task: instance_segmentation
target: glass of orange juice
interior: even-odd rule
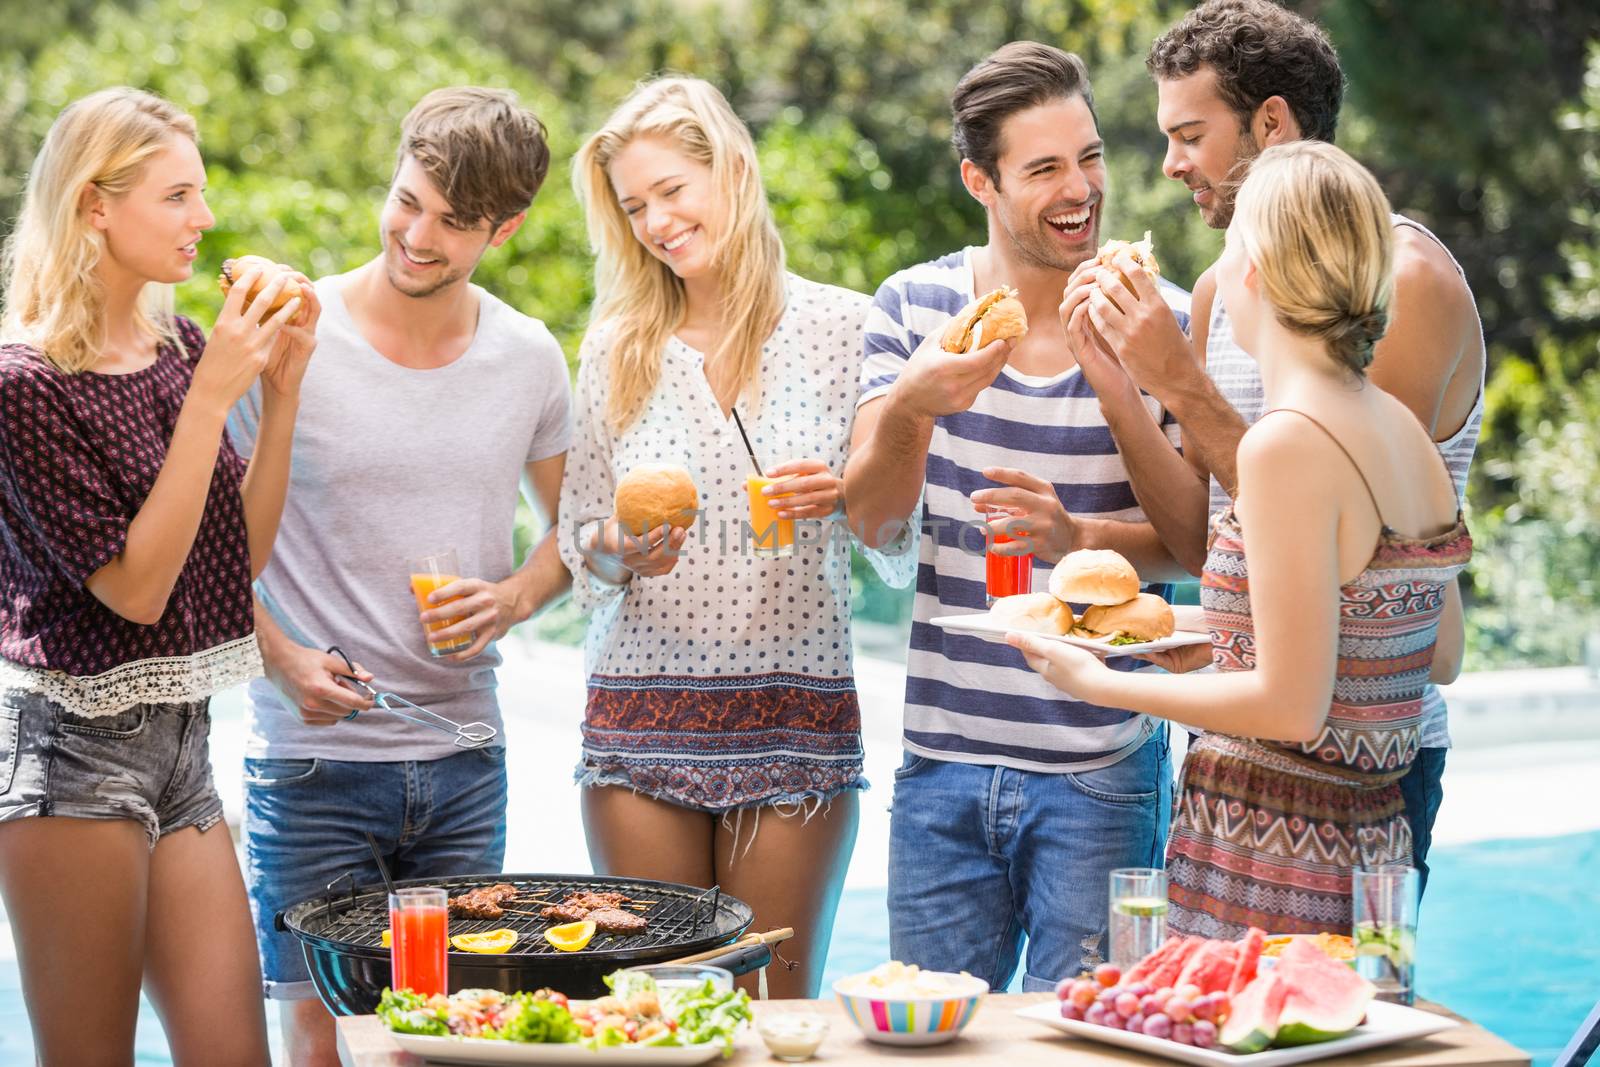
[[[760,558],[777,558],[790,556],[794,553],[795,539],[795,519],[779,519],[776,513],[778,502],[786,494],[763,495],[762,488],[787,480],[752,474],[746,478],[750,509],[750,522],[754,539],[753,553]]]
[[[454,548],[442,552],[409,558],[410,584],[419,612],[444,606],[460,598],[453,598],[437,604],[428,602],[428,597],[435,591],[461,578],[458,554]],[[467,648],[472,642],[474,636],[467,634],[436,642],[430,639],[428,645],[430,654],[436,658]],[[431,634],[458,621],[460,617],[425,624],[426,631]]]

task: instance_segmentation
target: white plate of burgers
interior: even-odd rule
[[[1182,628],[1172,606],[1157,594],[1140,592],[1139,575],[1123,556],[1111,550],[1081,550],[1068,554],[1052,569],[1048,591],[1016,595],[996,600],[988,612],[934,617],[931,624],[953,631],[970,633],[1000,641],[1007,632],[1024,631],[1107,655],[1128,655],[1209,643],[1211,638],[1198,611],[1183,611]]]

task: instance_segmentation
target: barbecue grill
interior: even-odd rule
[[[449,951],[448,972],[450,989],[487,988],[511,992],[549,987],[580,999],[607,993],[602,978],[619,967],[658,963],[730,944],[747,930],[754,917],[749,905],[718,890],[650,880],[525,874],[403,880],[395,887],[430,886],[444,888],[451,896],[505,882],[518,888],[518,896],[503,906],[530,914],[506,913],[501,919],[449,919],[450,935],[509,927],[521,935],[512,950],[502,955]],[[334,1015],[373,1013],[391,977],[391,953],[381,942],[382,933],[390,924],[386,886],[355,886],[353,877],[346,875],[347,888],[336,892],[334,882],[327,894],[295,905],[276,916],[276,925],[300,938],[311,977],[324,1003]],[[541,902],[554,903],[573,891],[616,892],[653,903],[642,910],[627,909],[648,919],[647,931],[633,935],[597,933],[585,949],[570,952],[558,950],[543,937],[544,931],[561,921],[538,918]],[[730,955],[707,961],[741,974],[765,964],[771,956],[765,946],[732,950]]]

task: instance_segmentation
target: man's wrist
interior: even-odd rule
[[[1185,362],[1179,370],[1162,376],[1162,380],[1156,387],[1147,389],[1180,424],[1192,420],[1196,412],[1207,410],[1218,402],[1226,403],[1217,392],[1210,378],[1199,364]]]
[[[906,379],[902,377],[896,381],[885,396],[885,406],[881,421],[890,421],[914,428],[933,421],[933,417],[919,406],[906,383]]]

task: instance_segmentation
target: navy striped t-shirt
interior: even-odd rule
[[[1020,653],[1005,645],[929,625],[930,617],[985,610],[983,536],[969,494],[993,486],[980,472],[991,466],[1017,467],[1052,482],[1067,512],[1082,517],[1143,521],[1122,460],[1092,389],[1076,367],[1047,379],[1020,374],[1008,366],[969,410],[937,419],[929,446],[906,694],[904,747],[912,753],[937,759],[1054,772],[1085,770],[1117,762],[1150,736],[1157,724],[1142,715],[1070,699],[1026,666]],[[883,283],[868,314],[860,405],[885,394],[919,344],[975,296],[970,248],[898,272]],[[1160,290],[1187,332],[1189,297],[1182,289],[1163,281]],[[1144,402],[1176,448],[1179,427],[1148,395]],[[1035,589],[1045,589],[1050,565],[1036,560]],[[1109,661],[1121,669],[1140,669],[1149,665],[1125,658]],[[1164,586],[1145,587],[1166,594]]]

